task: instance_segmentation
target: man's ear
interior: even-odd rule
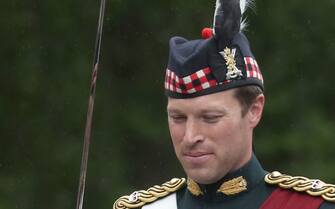
[[[261,95],[257,96],[255,100],[251,106],[250,107],[248,113],[249,123],[251,128],[255,128],[258,124],[262,116],[264,106],[265,102],[265,97],[262,93]]]

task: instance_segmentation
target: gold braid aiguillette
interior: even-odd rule
[[[264,180],[269,184],[277,185],[281,188],[286,189],[292,189],[298,192],[304,192],[312,196],[321,196],[324,200],[335,203],[335,185],[331,184],[324,183],[323,181],[316,179],[310,179],[305,177],[299,176],[291,176],[283,174],[277,171],[272,172],[266,175]]]
[[[113,205],[113,209],[123,209],[138,208],[143,206],[143,205],[151,203],[155,201],[160,198],[164,197],[172,193],[177,191],[179,189],[184,185],[186,181],[185,178],[174,178],[169,181],[161,185],[156,185],[146,190],[143,190],[137,191],[128,196],[123,196],[118,199]]]

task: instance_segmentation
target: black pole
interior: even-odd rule
[[[103,24],[105,9],[105,0],[101,0],[100,5],[100,10],[99,14],[98,27],[96,37],[94,58],[93,63],[92,76],[90,92],[89,100],[88,105],[87,117],[85,131],[83,149],[82,153],[82,157],[80,173],[79,187],[78,189],[76,209],[83,209],[83,201],[85,189],[86,178],[88,158],[89,149],[91,138],[92,121],[94,105],[95,93],[97,77],[100,54]]]

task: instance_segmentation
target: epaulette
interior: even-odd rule
[[[304,192],[312,196],[321,196],[324,200],[335,203],[335,185],[331,184],[324,183],[323,181],[316,179],[310,179],[305,177],[299,176],[291,176],[283,174],[277,171],[273,171],[275,172],[270,173],[265,176],[265,181],[269,184],[277,185],[281,188],[286,189],[292,189],[295,191],[300,192]]]
[[[122,209],[139,208],[146,204],[151,203],[174,192],[175,192],[181,188],[185,183],[186,182],[185,178],[174,178],[169,181],[161,185],[156,185],[146,190],[141,190],[133,192],[131,195],[125,196],[120,197],[113,205],[113,209]]]

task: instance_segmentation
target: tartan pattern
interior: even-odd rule
[[[251,57],[246,57],[244,58],[246,71],[247,73],[247,77],[250,78],[255,78],[259,79],[263,84],[263,77],[260,70],[256,60]]]
[[[190,94],[198,92],[202,90],[210,88],[219,85],[228,83],[232,80],[226,80],[222,83],[219,84],[216,80],[213,74],[211,68],[207,67],[196,72],[188,76],[182,77],[178,77],[172,70],[168,69],[166,70],[165,85],[165,89],[170,91],[179,93],[184,94]],[[251,57],[244,57],[245,66],[247,78],[255,78],[259,80],[263,83],[263,77],[260,70],[256,60]]]
[[[214,77],[210,68],[204,68],[188,76],[184,77],[179,77],[172,71],[168,69],[166,70],[165,85],[165,89],[175,92],[183,94],[190,94],[198,92],[202,90],[210,88],[217,85],[218,84]]]

